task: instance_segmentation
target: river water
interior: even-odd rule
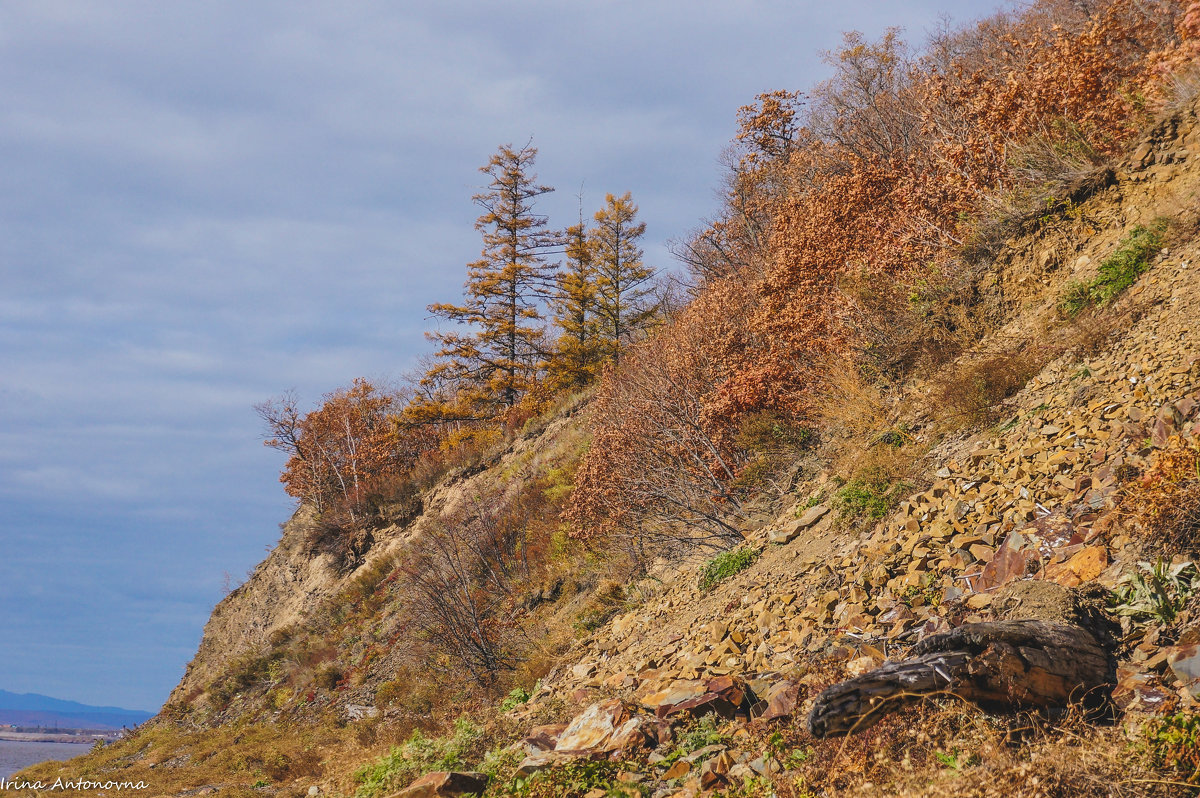
[[[88,752],[93,745],[86,743],[58,743],[14,741],[0,740],[0,778],[6,778],[32,764],[49,760],[67,760]]]

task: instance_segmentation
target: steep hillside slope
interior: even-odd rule
[[[168,707],[190,707],[208,704],[206,694],[221,676],[248,659],[261,658],[302,630],[311,629],[322,638],[332,624],[328,613],[340,602],[361,599],[355,588],[363,579],[385,576],[412,546],[420,547],[423,534],[445,518],[452,517],[482,496],[495,499],[519,491],[525,484],[538,478],[579,446],[583,431],[575,414],[582,401],[576,397],[540,428],[536,424],[508,445],[496,448],[482,463],[457,469],[422,494],[420,513],[399,523],[386,523],[373,531],[371,548],[350,568],[313,542],[320,532],[319,524],[308,507],[301,507],[283,528],[280,542],[244,583],[218,604],[205,628],[200,648],[168,701]],[[387,626],[397,620],[388,616],[394,607],[375,607],[362,624]],[[374,697],[357,690],[351,695],[341,691],[334,696],[337,705],[363,701],[374,705]],[[395,676],[384,668],[373,681],[379,683]],[[341,670],[349,669],[350,663],[341,663]],[[386,639],[394,633],[378,633]]]
[[[951,440],[928,455],[927,490],[907,496],[893,515],[865,534],[848,536],[835,524],[837,487],[824,472],[799,488],[796,502],[751,538],[765,553],[753,566],[708,594],[696,587],[692,569],[668,578],[652,601],[618,618],[599,635],[586,655],[589,686],[659,684],[664,680],[749,671],[783,671],[795,665],[801,653],[824,650],[832,636],[849,633],[875,642],[884,653],[899,642],[980,616],[998,583],[1013,576],[985,568],[1001,548],[1036,555],[1046,577],[1072,586],[1104,575],[1110,587],[1123,566],[1108,563],[1137,548],[1113,511],[1123,482],[1147,472],[1172,435],[1200,435],[1200,244],[1191,238],[1153,257],[1154,265],[1111,311],[1119,327],[1104,340],[1087,342],[1101,350],[1090,356],[1081,345],[1053,360],[1007,403],[1004,421],[965,439]],[[1194,226],[1200,205],[1200,163],[1183,155],[1200,134],[1192,111],[1168,122],[1140,144],[1109,187],[1081,206],[1082,215],[1103,228],[1083,237],[1052,230],[1011,243],[1000,281],[1012,303],[1022,299],[1026,306],[992,338],[1043,345],[1038,336],[1059,313],[1059,300],[1070,281],[1089,279],[1130,226],[1166,217]],[[917,430],[931,402],[914,398],[907,421]],[[1065,327],[1051,335],[1070,337]]]
[[[379,526],[362,561],[349,569],[311,543],[320,528],[303,512],[286,524],[280,546],[214,612],[199,651],[160,719],[135,737],[66,765],[39,766],[24,775],[50,780],[63,773],[145,778],[153,795],[397,795],[643,796],[752,795],[1169,796],[1198,791],[1200,596],[1200,408],[1200,125],[1194,103],[1168,116],[1116,163],[1020,226],[1020,233],[996,248],[979,293],[1002,322],[969,352],[887,397],[833,393],[821,446],[793,470],[782,501],[762,496],[733,553],[663,551],[625,586],[599,580],[620,574],[618,548],[575,546],[546,558],[555,568],[523,574],[493,626],[522,637],[505,682],[467,686],[446,676],[457,665],[394,586],[412,573],[450,520],[529,500],[516,525],[555,524],[545,498],[571,494],[559,477],[588,444],[581,396],[535,422],[482,462],[451,474],[428,490],[414,519]],[[936,694],[846,739],[823,739],[805,720],[824,687],[907,657],[915,643],[963,623],[1081,615],[1124,625],[1104,642],[1113,667],[1097,714],[1076,705],[1017,711]],[[905,462],[904,486],[873,484],[856,463]],[[432,777],[423,787],[404,788],[425,772],[476,771],[483,773]]]

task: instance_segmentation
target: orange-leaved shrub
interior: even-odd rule
[[[1165,0],[1041,0],[1018,12],[1002,13],[966,28],[937,32],[922,53],[913,52],[893,30],[874,43],[852,33],[828,58],[835,75],[809,92],[771,91],[740,111],[724,204],[710,224],[675,249],[692,274],[694,302],[603,379],[594,408],[592,446],[584,463],[569,518],[580,537],[623,532],[640,541],[659,536],[689,542],[734,541],[742,501],[733,486],[747,458],[734,433],[746,418],[765,412],[800,426],[812,412],[823,361],[854,368],[883,347],[871,335],[886,331],[890,343],[911,341],[915,351],[886,353],[888,376],[899,380],[928,357],[943,361],[980,329],[941,330],[938,347],[920,346],[921,337],[897,332],[897,323],[873,323],[863,314],[891,314],[931,327],[921,297],[940,293],[929,276],[953,277],[960,307],[973,301],[973,270],[984,270],[993,253],[983,229],[1012,232],[996,208],[1025,225],[1020,206],[1040,210],[1055,192],[1074,191],[1146,121],[1148,109],[1164,95],[1163,70],[1193,52],[1199,17],[1194,4]],[[847,280],[890,286],[890,304],[866,308],[844,289]]]

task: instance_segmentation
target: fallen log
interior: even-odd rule
[[[1109,654],[1092,633],[1078,625],[1035,620],[1009,620],[964,625],[947,633],[928,637],[912,649],[913,658],[902,662],[888,662],[876,670],[828,688],[817,697],[808,719],[809,730],[816,738],[843,735],[867,729],[893,710],[936,694],[949,694],[990,707],[1057,707],[1080,701],[1089,705],[1101,705],[1111,691],[1112,671]]]

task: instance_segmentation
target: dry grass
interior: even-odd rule
[[[1074,798],[1098,796],[1151,798],[1191,794],[1174,771],[1157,769],[1144,735],[1112,726],[1097,727],[1084,721],[1080,713],[1072,713],[1052,722],[1035,715],[991,716],[976,707],[949,699],[914,708],[889,718],[865,733],[844,739],[814,740],[794,725],[775,732],[780,761],[792,763],[792,769],[776,778],[776,794],[782,798],[814,798],[818,796],[972,798]]]
[[[348,787],[349,763],[365,758],[370,750],[361,748],[350,730],[327,721],[313,725],[271,724],[235,724],[201,732],[184,732],[163,723],[147,727],[128,739],[96,748],[84,756],[66,763],[48,762],[21,771],[21,779],[52,782],[60,776],[73,779],[143,781],[149,785],[149,795],[170,795],[205,784],[219,787],[221,796],[262,794],[253,787],[266,785],[285,798],[304,795],[312,784],[336,784]],[[33,791],[13,791],[13,795],[33,795]]]
[[[1126,489],[1125,507],[1140,527],[1145,530],[1150,544],[1172,552],[1197,553],[1200,549],[1200,442],[1175,436],[1160,453],[1152,469]]]
[[[965,358],[946,371],[933,385],[932,395],[939,410],[940,419],[954,428],[996,422],[1003,413],[1002,404],[1017,392],[1053,358],[1054,350],[1048,344],[1037,342],[1023,342]]]

